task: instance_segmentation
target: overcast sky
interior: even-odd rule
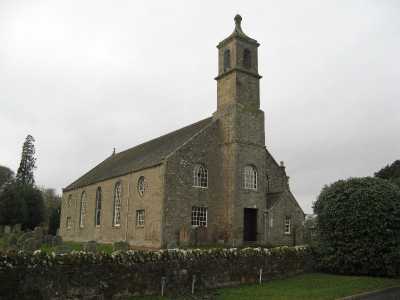
[[[132,1],[128,0],[58,1],[33,1],[0,0],[0,164],[17,171],[22,144],[28,133],[36,138],[37,161],[36,180],[39,185],[55,188],[59,191],[112,153],[113,147],[120,151],[212,115],[216,107],[217,43],[229,35],[234,29],[233,17],[237,12],[243,16],[242,25],[244,32],[261,43],[259,50],[259,71],[261,75],[261,107],[266,116],[266,139],[268,148],[277,160],[285,162],[292,189],[304,210],[308,214],[322,186],[341,178],[371,175],[380,168],[400,157],[400,1],[348,1],[297,1]]]

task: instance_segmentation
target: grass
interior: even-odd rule
[[[68,241],[64,241],[61,246],[52,246],[44,244],[39,249],[45,252],[51,252],[56,251],[57,247],[61,247],[65,245],[68,246],[73,252],[73,250],[78,251],[83,250],[83,243],[77,242]],[[111,244],[104,244],[98,243],[97,246],[97,251],[99,252],[112,253],[113,251],[113,245]]]
[[[396,286],[400,286],[400,279],[395,279],[376,277],[345,276],[317,273],[305,274],[286,279],[275,280],[261,285],[247,285],[231,288],[225,288],[217,290],[217,295],[215,300],[262,300],[266,299],[273,300],[322,300],[335,299],[360,293],[370,291]],[[168,298],[152,297],[132,297],[131,300],[169,300]]]

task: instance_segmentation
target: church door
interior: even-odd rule
[[[253,208],[244,208],[244,212],[243,233],[243,241],[246,242],[252,242],[257,241],[257,214],[258,210]]]

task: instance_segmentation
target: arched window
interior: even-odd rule
[[[249,69],[250,67],[251,69],[251,53],[249,49],[245,49],[243,53],[243,65],[244,67]]]
[[[252,166],[249,165],[244,167],[244,171],[243,178],[244,180],[243,185],[244,189],[257,190],[257,173],[256,169]]]
[[[96,195],[95,212],[95,224],[96,226],[100,226],[101,222],[101,216],[102,194],[101,187],[98,187],[96,191]]]
[[[194,187],[200,187],[207,188],[208,186],[208,172],[207,168],[202,165],[199,164],[194,167],[193,179],[193,183]]]
[[[115,184],[114,193],[114,202],[113,221],[113,226],[120,226],[121,216],[121,203],[122,189],[120,181]]]
[[[230,50],[228,49],[227,48],[224,52],[224,71],[227,71],[230,67],[231,69],[231,63]]]
[[[68,197],[67,202],[67,206],[68,208],[72,207],[72,196],[71,193]]]
[[[86,211],[87,205],[86,193],[84,192],[82,192],[80,206],[80,228],[83,228],[85,224]]]
[[[140,176],[138,180],[137,189],[140,196],[143,196],[145,192],[146,188],[146,181],[144,176]]]

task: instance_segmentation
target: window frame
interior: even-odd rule
[[[292,220],[291,216],[285,216],[284,223],[284,234],[286,235],[290,235],[292,232]]]
[[[202,227],[207,228],[208,224],[208,207],[202,206],[192,206],[191,217],[191,226],[195,228]]]
[[[113,197],[113,213],[112,226],[115,227],[120,227],[121,225],[121,218],[122,198],[122,185],[121,181],[117,181],[114,186]],[[120,192],[117,194],[117,190],[118,191]],[[118,190],[116,189],[119,188]],[[117,196],[118,195],[118,199]],[[118,224],[117,222],[118,220]]]
[[[256,167],[252,165],[245,165],[243,169],[243,189],[248,190],[257,191],[258,189],[258,173]]]
[[[208,170],[205,165],[201,164],[196,164],[193,169],[193,187],[198,188],[208,189]],[[205,185],[202,184],[206,183],[205,184]]]
[[[145,209],[138,209],[140,210],[136,210],[136,227],[144,227],[145,225]]]
[[[95,225],[96,227],[100,227],[101,225],[101,219],[102,201],[102,191],[101,187],[98,187],[96,190],[95,209]]]
[[[80,213],[79,226],[81,229],[85,227],[85,220],[87,212],[87,198],[86,193],[84,190],[81,195],[80,208]]]
[[[144,176],[140,176],[138,179],[137,184],[137,191],[139,195],[139,196],[143,197],[146,191],[146,180]]]

